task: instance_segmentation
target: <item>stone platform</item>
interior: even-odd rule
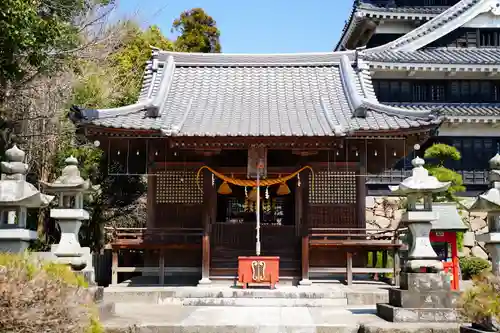
[[[315,332],[330,333],[401,333],[405,332],[424,333],[459,333],[459,324],[404,324],[388,323],[375,315],[374,307],[313,308],[299,307],[280,308],[276,307],[191,307],[171,305],[150,305],[127,303],[115,305],[115,316],[105,321],[104,326],[108,333],[193,333],[287,333],[311,333]]]
[[[262,289],[242,289],[231,287],[226,283],[214,283],[210,286],[196,287],[135,287],[124,284],[104,289],[103,300],[114,305],[113,314],[103,321],[106,331],[112,333],[150,333],[154,332],[197,333],[213,332],[220,333],[259,332],[268,333],[295,332],[306,333],[319,332],[348,333],[352,332],[377,333],[401,333],[405,332],[426,333],[459,333],[459,325],[436,323],[431,324],[409,323],[402,326],[398,323],[389,323],[377,316],[375,303],[389,301],[389,285],[373,282],[355,282],[351,287],[339,283],[317,283],[307,287],[297,287],[289,284],[279,285],[276,290]]]

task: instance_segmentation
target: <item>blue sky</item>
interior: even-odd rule
[[[351,9],[353,0],[218,0],[119,0],[119,12],[128,16],[137,18],[143,25],[157,24],[166,35],[170,36],[171,23],[184,10],[196,7],[204,8],[216,21],[221,33],[222,52],[233,53],[275,53],[331,51],[336,45],[342,29]]]

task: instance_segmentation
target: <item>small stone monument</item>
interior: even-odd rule
[[[40,193],[34,186],[26,181],[26,174],[28,170],[28,165],[24,163],[25,153],[15,145],[5,152],[6,161],[1,162],[0,197],[0,252],[24,252],[29,246],[30,241],[37,240],[37,232],[26,229],[27,209],[32,208],[38,208],[46,206],[52,201],[54,197]]]
[[[489,228],[489,232],[481,235],[476,235],[476,240],[484,242],[492,261],[492,270],[495,275],[500,276],[500,154],[497,153],[489,162],[490,166],[489,180],[490,182],[490,189],[479,196],[469,209],[469,211],[487,212],[487,219]]]
[[[432,228],[432,221],[437,220],[439,215],[432,210],[432,194],[444,191],[450,186],[450,182],[440,182],[434,177],[429,175],[424,167],[425,161],[417,156],[412,162],[413,168],[412,175],[396,186],[390,186],[390,190],[395,194],[407,197],[407,209],[402,218],[402,224],[408,227],[412,239],[407,261],[402,270],[400,278],[400,289],[389,289],[389,304],[377,304],[377,314],[386,320],[393,322],[458,322],[458,314],[455,307],[459,297],[459,292],[452,291],[450,282],[443,272],[443,265],[432,247],[429,236]],[[416,203],[423,198],[423,206]]]
[[[89,213],[83,207],[84,194],[90,191],[90,182],[81,178],[78,166],[78,162],[76,158],[72,156],[65,160],[66,166],[63,168],[61,176],[52,183],[40,182],[47,192],[57,194],[58,198],[58,207],[51,209],[50,216],[56,220],[60,228],[61,232],[60,242],[52,246],[51,252],[55,255],[57,263],[69,264],[75,270],[79,271],[84,269],[92,273],[89,278],[93,280],[93,275],[92,260],[89,248],[82,248],[79,242],[78,237],[82,221],[89,220]]]

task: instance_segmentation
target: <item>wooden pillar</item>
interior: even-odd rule
[[[212,283],[209,277],[210,273],[210,233],[211,227],[214,198],[215,192],[214,188],[212,184],[212,174],[206,169],[203,176],[203,196],[204,200],[203,207],[203,224],[202,247],[202,264],[201,268],[202,272],[202,277],[200,281],[199,280],[199,285],[206,285]]]
[[[358,171],[358,174],[356,178],[357,216],[357,227],[366,228],[366,177],[367,153],[367,148],[365,143],[362,147],[360,154],[360,159]]]
[[[299,205],[300,209],[301,239],[301,272],[302,278],[298,285],[305,286],[310,286],[312,283],[309,277],[310,258],[309,237],[309,226],[307,213],[308,209],[309,185],[309,173],[304,173],[305,177],[301,177],[301,181],[302,185],[297,195]]]
[[[353,267],[352,254],[349,249],[346,253],[346,257],[347,267],[346,271],[347,281],[347,285],[352,285],[353,277]]]
[[[112,249],[112,279],[111,284],[113,285],[117,285],[118,283],[118,271],[117,273],[118,265],[118,249]]]
[[[164,285],[165,273],[165,253],[164,249],[160,249],[159,252],[159,283],[160,285]]]
[[[155,157],[156,147],[151,147],[148,152],[148,157],[147,174],[147,215],[146,228],[152,228],[159,227],[155,225],[156,192],[157,180],[157,173],[158,171],[155,164],[156,162]]]
[[[451,245],[452,267],[453,280],[452,285],[453,290],[460,290],[459,287],[459,276],[458,272],[459,268],[458,254],[457,237],[457,233],[455,232],[446,232],[447,236],[447,237],[450,241]]]

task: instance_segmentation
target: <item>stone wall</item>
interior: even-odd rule
[[[404,211],[403,207],[402,199],[398,197],[378,197],[368,196],[366,199],[366,218],[367,228],[378,229],[389,228],[394,229],[398,226]],[[463,256],[475,256],[488,259],[487,253],[485,252],[484,243],[476,241],[475,236],[481,234],[489,232],[486,219],[486,213],[470,213],[464,209],[458,211],[465,222],[469,227],[469,231],[464,234],[463,248],[458,255]]]

